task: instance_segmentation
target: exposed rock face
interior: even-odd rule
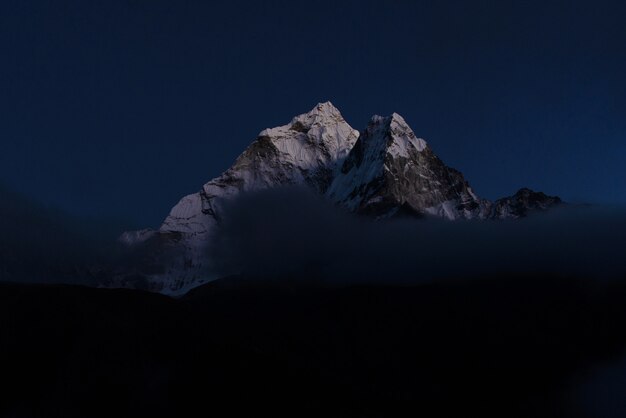
[[[327,192],[330,197],[352,211],[380,217],[393,216],[399,210],[434,215],[449,219],[463,219],[484,218],[489,215],[490,203],[476,196],[460,172],[446,166],[432,151],[425,141],[417,137],[401,116],[395,113],[388,117],[374,116],[345,161]]]
[[[562,200],[556,196],[549,196],[541,192],[536,192],[526,188],[522,188],[512,196],[499,199],[494,202],[491,217],[497,219],[513,219],[525,217],[531,212],[540,211],[544,211],[559,205],[563,204]]]
[[[523,189],[511,197],[492,202],[478,197],[460,172],[445,165],[423,139],[417,137],[401,116],[395,113],[388,117],[374,116],[361,134],[350,126],[330,102],[319,104],[309,112],[295,117],[287,125],[263,130],[227,171],[205,184],[199,192],[184,197],[171,211],[159,229],[125,233],[119,240],[133,250],[128,262],[104,285],[109,286],[138,287],[169,294],[182,294],[191,288],[216,278],[209,255],[208,247],[223,214],[225,202],[243,192],[256,191],[287,185],[304,185],[334,201],[349,211],[378,218],[397,216],[435,216],[447,219],[498,219],[522,217],[533,210],[543,210],[560,203],[560,199]]]

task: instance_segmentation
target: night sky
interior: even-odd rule
[[[225,2],[193,1],[51,1],[1,0],[0,9],[0,182],[40,201],[78,215],[125,218],[138,226],[157,226],[181,196],[198,190],[202,184],[224,171],[263,128],[286,124],[294,115],[308,111],[318,102],[331,100],[355,129],[363,129],[372,114],[400,113],[446,163],[462,171],[478,194],[492,200],[527,186],[573,201],[626,205],[626,2],[389,1]]]

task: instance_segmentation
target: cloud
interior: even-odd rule
[[[225,204],[222,225],[211,248],[211,257],[218,262],[219,273],[224,275],[240,272],[259,277],[299,277],[336,283],[358,281],[417,282],[438,279],[474,278],[507,274],[555,274],[567,276],[607,278],[626,277],[626,213],[623,209],[579,206],[560,209],[518,220],[502,221],[466,221],[454,222],[432,219],[397,219],[377,221],[348,214],[308,191],[296,188],[285,188],[244,195]]]

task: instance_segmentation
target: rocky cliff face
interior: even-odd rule
[[[352,128],[330,102],[319,104],[309,112],[297,116],[284,126],[263,130],[227,171],[205,184],[199,192],[184,197],[171,211],[159,229],[128,232],[120,240],[133,251],[127,263],[106,282],[106,286],[138,287],[169,294],[182,294],[191,288],[214,279],[208,247],[224,212],[224,203],[243,192],[256,191],[289,185],[307,186],[349,211],[378,218],[385,218],[402,215],[433,216],[449,219],[501,219],[522,217],[532,211],[546,209],[561,202],[557,198],[523,189],[513,196],[492,202],[478,197],[460,172],[445,165],[423,139],[417,137],[401,116],[395,113],[388,117],[374,116],[364,131],[360,133]]]

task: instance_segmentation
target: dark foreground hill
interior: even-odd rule
[[[596,367],[618,361],[626,348],[626,284],[550,278],[513,278],[401,287],[359,286],[336,288],[259,283],[234,278],[202,286],[181,299],[129,290],[109,290],[67,286],[0,285],[0,367],[3,384],[0,417],[101,417],[124,416],[170,417],[277,416],[332,416],[387,417],[398,416],[515,417],[600,416],[600,410],[618,414],[620,398],[610,399],[604,390],[598,403],[593,390],[579,389]]]

